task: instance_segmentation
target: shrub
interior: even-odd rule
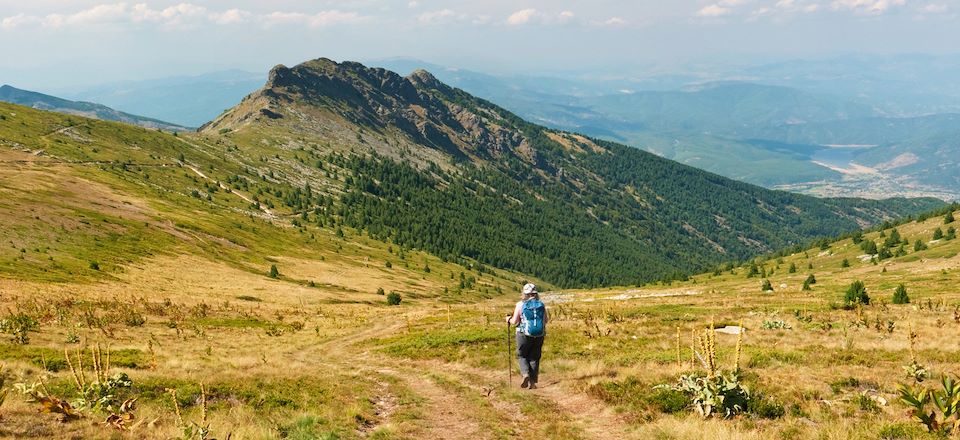
[[[852,240],[853,244],[858,244],[863,243],[864,239],[862,231],[857,231],[852,235]]]
[[[29,332],[36,332],[39,328],[39,322],[34,318],[22,312],[17,314],[12,314],[6,318],[0,321],[0,330],[11,335],[14,343],[25,345],[29,343]]]
[[[279,272],[275,264],[270,266],[269,277],[275,279],[279,278]]]
[[[786,412],[784,406],[780,403],[770,398],[756,396],[748,401],[747,410],[749,413],[765,419],[777,419],[783,417]]]
[[[939,240],[943,238],[943,232],[939,227],[935,229],[933,235],[933,240]]]
[[[858,303],[866,305],[870,304],[870,299],[867,293],[867,289],[862,281],[858,280],[852,283],[846,291],[844,299],[847,306],[851,306]]]
[[[893,304],[906,304],[910,303],[910,300],[906,290],[904,284],[899,284],[895,291],[893,295],[893,301],[892,299]]]
[[[771,283],[768,279],[764,279],[762,282],[761,289],[762,292],[771,292],[774,290]]]
[[[90,261],[89,264],[89,268],[92,270],[100,271],[100,266],[98,262],[96,261]]]
[[[805,283],[812,285],[817,283],[817,281],[814,275],[813,274],[809,274],[805,281]]]
[[[944,224],[949,224],[954,222],[955,220],[953,214],[953,212],[951,211],[946,214],[944,218]]]
[[[658,388],[648,397],[647,402],[655,409],[660,412],[668,414],[678,413],[685,410],[689,406],[689,402],[687,396],[681,392],[672,389]]]
[[[873,413],[877,413],[881,411],[879,404],[871,397],[864,393],[862,393],[857,396],[856,401],[857,405],[861,411]]]
[[[386,300],[387,300],[387,304],[393,306],[398,305],[401,303],[402,299],[400,294],[395,292],[392,292],[387,295]]]
[[[921,240],[917,239],[914,245],[914,251],[920,251],[925,250],[928,248],[926,244]]]
[[[850,267],[850,263],[848,259],[843,259],[841,265],[842,268],[848,268]]]
[[[377,295],[381,295],[381,296],[385,295],[385,292],[383,288],[378,288],[376,292]]]
[[[894,423],[896,424],[887,425],[880,429],[878,436],[881,440],[908,440],[922,437],[924,435],[924,431],[920,428],[916,426],[903,423]]]

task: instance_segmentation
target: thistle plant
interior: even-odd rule
[[[735,358],[734,371],[739,374],[740,370],[740,361],[742,353],[742,346],[745,329],[741,320],[739,324],[739,330],[738,337],[736,345],[735,354]]]
[[[908,332],[909,348],[911,363],[902,367],[907,375],[917,383],[920,383],[929,378],[929,372],[926,367],[920,364],[917,360],[915,348],[915,341],[919,338],[918,334],[914,332],[912,324],[911,322],[908,327]]]
[[[113,412],[125,408],[132,409],[132,402],[135,398],[122,401],[120,396],[127,390],[132,387],[132,380],[123,372],[110,375],[110,354],[108,349],[105,357],[102,349],[99,344],[91,348],[91,359],[94,376],[92,380],[88,381],[83,369],[83,360],[86,349],[78,349],[74,355],[70,354],[69,350],[64,349],[64,354],[72,376],[79,397],[72,402],[73,406],[79,410],[87,409],[97,411]]]
[[[739,377],[743,338],[742,323],[738,339],[733,370],[727,373],[720,371],[717,366],[716,335],[712,321],[709,329],[699,334],[694,330],[694,343],[691,347],[693,362],[698,361],[706,373],[694,373],[680,376],[677,383],[673,386],[665,385],[661,386],[685,393],[690,399],[692,405],[702,417],[707,418],[715,415],[726,419],[747,411],[750,398],[749,390],[742,384]]]
[[[676,341],[675,345],[676,353],[676,361],[678,369],[681,368],[682,361],[681,360],[681,352],[680,345],[681,341],[680,332],[680,328],[679,325],[676,329]]]

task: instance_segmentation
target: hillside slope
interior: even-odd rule
[[[68,100],[36,92],[19,89],[8,85],[2,85],[0,89],[0,101],[27,106],[38,109],[104,120],[122,122],[144,127],[175,131],[185,131],[186,127],[154,119],[122,112],[103,105],[90,102]]]
[[[382,302],[377,289],[435,297],[449,291],[445,298],[459,300],[494,295],[501,287],[517,282],[515,274],[487,268],[483,273],[470,272],[471,262],[461,259],[448,262],[421,252],[378,241],[331,224],[308,222],[293,212],[294,202],[316,204],[313,220],[332,199],[317,193],[308,198],[299,188],[266,177],[270,169],[263,167],[264,181],[256,174],[253,160],[248,164],[237,161],[216,144],[118,123],[80,118],[0,102],[0,220],[4,246],[0,247],[0,278],[25,282],[88,283],[120,282],[141,268],[155,275],[189,273],[202,266],[213,273],[226,270],[254,277],[265,277],[272,265],[279,266],[281,280],[304,289],[311,298],[355,302]],[[451,278],[453,274],[467,272],[463,280]]]
[[[446,257],[467,256],[488,264],[542,277],[566,286],[626,284],[680,276],[725,260],[735,260],[824,236],[829,236],[940,205],[937,200],[889,200],[821,199],[762,189],[691,168],[629,147],[530,124],[499,107],[441,83],[426,71],[417,70],[405,78],[384,69],[371,69],[357,63],[318,59],[290,68],[278,65],[271,71],[267,84],[200,130],[211,139],[221,136],[227,147],[275,164],[283,170],[281,179],[316,188],[331,187],[330,176],[346,175],[342,186],[332,188],[341,203],[335,216],[346,224],[369,231],[371,235]]]

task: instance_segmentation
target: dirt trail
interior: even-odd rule
[[[489,438],[473,415],[473,410],[460,399],[456,393],[449,392],[438,386],[432,378],[433,371],[417,368],[408,362],[387,359],[383,355],[367,351],[361,345],[364,341],[397,333],[405,327],[405,318],[396,316],[392,323],[373,326],[311,347],[306,347],[298,353],[304,361],[317,358],[310,353],[322,352],[325,361],[343,369],[360,369],[383,375],[388,375],[401,381],[420,398],[423,400],[416,438],[431,438],[461,440],[477,440]],[[389,423],[389,413],[385,418],[381,423]]]
[[[579,391],[570,389],[563,385],[563,378],[542,381],[536,390],[525,391],[552,402],[568,418],[572,421],[574,426],[583,431],[584,438],[604,440],[608,439],[613,440],[635,438],[636,436],[627,429],[628,423],[615,413],[611,407]],[[448,372],[458,372],[476,375],[484,378],[491,383],[504,383],[505,376],[504,372],[493,372],[457,364],[449,364],[435,363],[431,366],[425,362],[423,368],[436,369]],[[519,387],[519,379],[515,373],[513,387]]]
[[[489,438],[485,433],[479,422],[472,417],[472,410],[466,407],[458,395],[444,390],[437,385],[428,377],[426,372],[406,369],[400,373],[394,370],[379,370],[379,372],[390,372],[405,382],[408,387],[424,400],[422,431],[417,433],[417,438],[465,440],[482,439]]]
[[[436,382],[435,377],[446,377],[455,380],[471,392],[486,396],[492,407],[502,416],[504,423],[522,426],[524,417],[514,403],[505,400],[492,390],[506,379],[504,372],[479,369],[460,364],[452,364],[435,361],[417,361],[386,358],[382,354],[369,352],[361,346],[364,341],[401,332],[405,325],[405,317],[395,316],[393,323],[370,327],[343,337],[332,340],[311,348],[310,352],[321,351],[327,360],[343,368],[353,368],[363,364],[363,369],[396,377],[423,400],[422,418],[419,422],[421,429],[416,433],[418,438],[471,439],[489,438],[477,416],[476,410],[456,392],[443,389]],[[527,391],[553,405],[572,426],[579,430],[585,439],[613,440],[636,438],[627,428],[628,424],[608,406],[581,392],[570,389],[559,380],[546,380],[538,390]],[[515,374],[514,388],[519,385]],[[410,316],[411,321],[419,317]]]
[[[227,186],[221,182],[217,181],[218,186],[223,190],[228,191],[232,194],[240,198],[248,203],[253,204],[254,202],[252,199],[237,191]],[[185,166],[191,170],[196,174],[202,178],[206,180],[212,180],[198,169],[194,166],[185,164]],[[273,218],[274,214],[271,210],[263,206],[259,206],[261,210],[270,217]]]

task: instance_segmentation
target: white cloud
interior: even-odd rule
[[[548,25],[563,25],[574,22],[576,15],[573,11],[565,10],[557,13],[549,12],[542,12],[532,8],[517,11],[508,16],[505,22],[509,25],[514,26],[518,26],[531,24]]]
[[[409,1],[407,5],[409,7],[407,8],[413,9],[418,8],[420,5],[421,4],[417,1]]]
[[[126,17],[127,13],[127,7],[125,3],[120,3],[116,4],[103,4],[72,14],[50,14],[40,19],[42,26],[56,28],[68,25],[83,25],[93,23],[103,23],[120,21]]]
[[[807,4],[802,0],[801,1],[793,0],[778,0],[774,6],[775,9],[783,13],[791,13],[798,12],[809,13],[816,12],[821,7],[817,2],[806,2]]]
[[[53,13],[42,16],[19,14],[0,19],[0,28],[7,30],[38,24],[48,28],[61,28],[71,26],[87,26],[97,24],[152,24],[167,27],[179,28],[196,26],[204,24],[231,25],[257,21],[268,26],[284,23],[301,24],[313,27],[320,27],[338,24],[362,22],[368,18],[355,13],[332,10],[311,13],[278,11],[262,14],[256,14],[236,8],[220,11],[210,11],[205,7],[190,3],[181,3],[161,9],[154,9],[145,3],[138,3],[131,6],[124,2],[108,4],[100,4],[87,9],[72,13]]]
[[[626,20],[620,17],[612,17],[608,19],[601,22],[600,24],[604,26],[609,26],[613,27],[618,26],[622,26],[627,24]]]
[[[444,10],[431,11],[420,14],[417,18],[418,21],[425,24],[433,24],[443,22],[456,17],[457,15],[453,10],[449,9],[442,9]]]
[[[231,24],[237,24],[246,22],[253,16],[250,12],[238,9],[232,9],[219,13],[212,13],[210,16],[212,21],[218,24],[224,25]]]
[[[521,10],[515,12],[508,17],[506,21],[508,25],[523,25],[528,23],[533,18],[537,15],[536,9],[530,8]]]
[[[727,7],[724,7],[718,4],[713,4],[705,7],[701,9],[696,14],[701,17],[718,17],[730,14],[731,13],[731,9]]]
[[[0,28],[8,30],[23,26],[39,23],[40,19],[36,17],[26,15],[21,13],[16,15],[3,18],[0,22]]]
[[[342,24],[352,24],[367,21],[368,18],[360,15],[354,12],[344,12],[336,10],[332,10],[328,11],[323,11],[316,14],[312,15],[308,21],[308,24],[313,27],[321,27]]]
[[[905,5],[906,0],[834,0],[831,4],[832,10],[848,10],[860,14],[880,15],[892,8]]]
[[[936,4],[932,3],[924,6],[920,8],[920,11],[924,13],[933,14],[946,13],[950,8],[945,4]]]

